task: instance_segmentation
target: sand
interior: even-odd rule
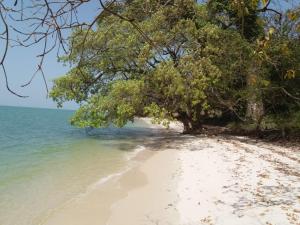
[[[54,225],[197,225],[201,224],[216,225],[271,225],[300,224],[300,148],[285,148],[270,144],[262,143],[245,138],[227,137],[215,137],[178,135],[163,139],[159,142],[147,145],[145,150],[138,155],[132,168],[122,174],[117,175],[108,181],[96,187],[80,198],[70,202],[50,215],[43,224]]]

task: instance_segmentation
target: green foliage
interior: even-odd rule
[[[284,15],[283,21],[281,25],[272,27],[272,34],[265,44],[264,51],[266,56],[264,61],[264,65],[266,72],[266,79],[268,82],[268,86],[263,90],[264,102],[266,109],[266,117],[272,119],[276,125],[277,128],[288,127],[300,129],[299,113],[300,109],[300,94],[299,90],[300,86],[300,52],[299,35],[294,29],[297,23],[296,19],[292,21],[288,18],[289,12]]]
[[[79,127],[105,127],[114,124],[119,127],[123,126],[129,121],[133,121],[135,115],[139,115],[143,97],[142,99],[142,94],[143,82],[136,80],[131,80],[127,81],[116,81],[111,84],[107,95],[96,94],[89,98],[86,104],[83,105],[75,114],[70,123]]]
[[[147,41],[130,23],[112,15],[102,18],[99,22],[97,30],[87,34],[86,31],[75,31],[71,40],[73,46],[71,55],[64,58],[63,61],[72,63],[75,67],[68,74],[56,80],[50,96],[61,106],[64,101],[74,100],[83,104],[72,120],[72,124],[80,127],[91,126],[95,127],[106,126],[111,123],[121,127],[138,115],[145,116],[152,116],[156,122],[162,122],[167,125],[166,120],[179,119],[186,123],[194,123],[200,120],[202,115],[211,114],[211,107],[207,96],[213,97],[211,87],[218,84],[221,79],[223,68],[218,63],[218,56],[226,56],[227,52],[223,48],[234,38],[239,39],[239,35],[222,29],[208,22],[205,8],[198,5],[193,1],[175,1],[174,5],[160,7],[156,1],[152,3],[137,0],[124,9],[123,14],[131,18],[133,12],[138,18],[136,23],[151,42]],[[143,4],[150,4],[153,11],[140,14],[135,13],[136,8],[143,9]]]
[[[237,29],[238,32],[244,36],[247,40],[252,41],[263,34],[263,30],[260,22],[258,9],[260,5],[260,1],[256,0],[211,0],[207,2],[210,14],[211,20],[225,28],[233,27]]]
[[[132,0],[118,3],[111,8],[127,20],[108,13],[99,18],[96,30],[74,30],[70,42],[72,49],[71,54],[59,59],[65,63],[70,63],[73,68],[65,75],[55,80],[50,96],[61,107],[65,101],[77,101],[81,106],[70,122],[77,127],[104,127],[112,124],[121,127],[136,116],[151,116],[154,122],[168,126],[170,120],[180,120],[188,132],[198,129],[206,119],[215,117],[232,121],[244,121],[247,116],[247,105],[261,102],[265,109],[263,115],[275,121],[283,121],[279,119],[288,116],[298,118],[300,95],[299,91],[300,55],[299,34],[297,33],[298,19],[295,15],[299,11],[287,12],[282,24],[277,24],[276,19],[266,18],[273,22],[267,23],[257,10],[265,3],[253,0],[241,1],[226,1],[212,0],[207,4],[200,4],[190,0],[173,0],[166,4],[159,0],[148,1]],[[292,120],[286,124],[298,123],[300,120]],[[264,121],[259,119],[257,123]]]

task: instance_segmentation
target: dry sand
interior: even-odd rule
[[[42,224],[59,225],[199,225],[203,224],[212,225],[282,225],[289,224],[300,225],[300,148],[284,148],[269,144],[256,142],[245,138],[229,138],[180,135],[166,138],[157,143],[150,144],[136,159],[136,165],[127,172],[114,178],[91,191],[83,197],[71,202],[55,212]]]

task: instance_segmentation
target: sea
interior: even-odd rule
[[[157,131],[150,128],[142,121],[130,123],[123,128],[110,127],[101,129],[81,129],[73,127],[68,122],[74,111],[68,110],[46,109],[0,106],[0,225],[39,225],[54,210],[71,200],[85,193],[96,185],[100,185],[114,175],[126,170],[132,158],[144,148],[144,144],[149,140],[157,137]]]

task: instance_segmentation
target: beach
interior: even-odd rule
[[[198,224],[221,225],[258,225],[262,224],[271,225],[300,224],[300,146],[285,148],[270,143],[260,142],[243,137],[192,135],[178,135],[166,137],[146,144],[144,150],[140,152],[132,160],[132,166],[126,170],[111,177],[104,182],[100,183],[79,198],[71,201],[55,211],[41,224],[54,225],[153,225],[194,225]],[[172,129],[177,129],[181,129],[178,125],[174,125]],[[159,125],[156,129],[162,129]]]
[[[281,146],[277,144],[240,136],[203,134],[199,135],[182,135],[182,124],[172,121],[168,129],[160,125],[152,124],[150,118],[140,118],[121,129],[113,127],[94,130],[87,134],[85,130],[73,128],[66,121],[73,111],[64,111],[26,108],[0,107],[0,115],[3,119],[0,128],[0,213],[0,225],[7,225],[194,225],[198,224],[221,225],[300,225],[300,152],[299,145]],[[13,121],[17,121],[13,127]]]
[[[0,0],[1,45],[0,64],[1,81],[0,96],[0,225],[300,225],[300,0],[98,0]]]

